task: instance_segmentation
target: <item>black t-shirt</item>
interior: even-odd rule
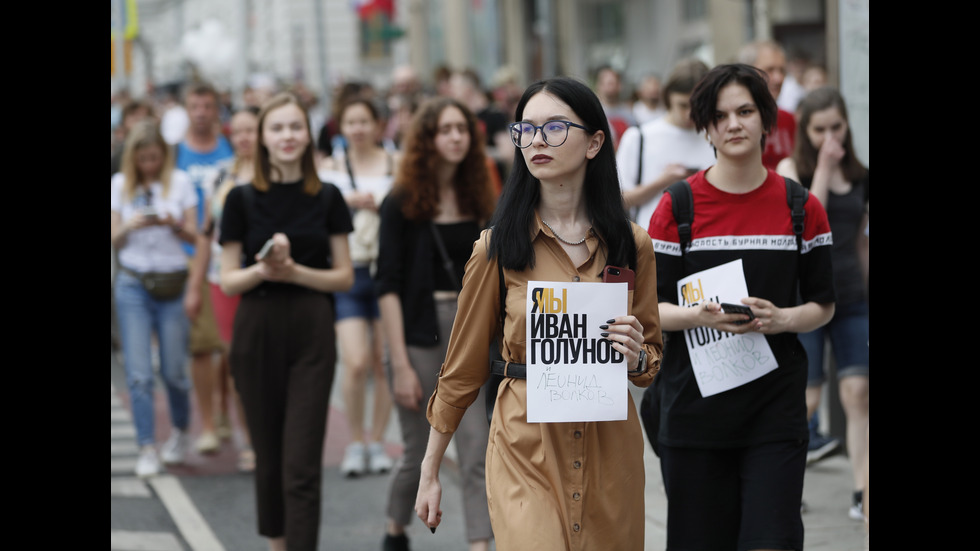
[[[324,184],[316,196],[305,194],[302,181],[282,184],[273,183],[267,192],[261,192],[250,186],[237,186],[229,192],[222,214],[220,240],[222,244],[229,242],[242,242],[243,265],[247,267],[255,263],[255,256],[274,233],[283,232],[289,238],[291,255],[296,263],[312,268],[325,269],[332,267],[331,258],[330,239],[332,235],[350,233],[353,229],[349,210],[339,190],[333,184]],[[274,282],[264,282],[248,293],[261,289],[268,291],[299,289],[293,284]],[[246,205],[246,198],[250,193],[254,200],[253,205]]]
[[[833,236],[832,258],[835,290],[838,305],[845,305],[863,302],[867,299],[858,250],[865,212],[865,207],[869,200],[869,172],[864,178],[852,184],[851,190],[845,194],[828,193],[827,203],[825,207]],[[801,178],[800,183],[809,189],[812,182],[811,178]]]

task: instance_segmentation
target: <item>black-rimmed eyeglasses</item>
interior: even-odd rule
[[[516,147],[523,149],[530,146],[538,130],[541,131],[543,139],[548,146],[555,147],[561,146],[567,139],[569,127],[574,127],[582,129],[588,132],[587,128],[583,126],[569,121],[555,120],[556,121],[549,121],[540,126],[536,126],[528,122],[517,122],[509,125],[512,140]]]

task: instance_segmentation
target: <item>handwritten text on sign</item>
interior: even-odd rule
[[[695,327],[684,332],[692,367],[701,395],[705,397],[729,390],[752,381],[775,369],[777,365],[765,336],[755,331],[739,335],[704,327]],[[741,259],[690,275],[678,282],[678,293],[681,307],[699,307],[704,301],[723,302],[739,304],[748,295]]]
[[[625,357],[613,348],[611,343],[602,337],[600,326],[608,320],[627,313],[627,285],[623,283],[580,283],[528,281],[526,336],[528,422],[557,422],[625,420],[627,411],[627,384]]]

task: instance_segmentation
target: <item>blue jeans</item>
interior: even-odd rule
[[[154,444],[154,371],[151,356],[152,334],[156,334],[158,343],[160,374],[165,384],[172,425],[177,428],[185,431],[189,424],[189,394],[190,384],[186,369],[188,356],[189,322],[184,310],[182,296],[170,301],[159,301],[152,298],[135,277],[125,272],[119,271],[114,289],[127,384],[129,390],[138,445],[142,446]]]
[[[837,369],[837,380],[852,375],[869,377],[869,314],[867,302],[837,305],[834,316],[828,324],[811,332],[797,335],[805,349],[808,359],[808,386],[821,386],[826,378],[823,370],[824,360],[824,340],[829,337]]]

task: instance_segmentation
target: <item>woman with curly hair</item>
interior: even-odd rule
[[[493,209],[494,199],[482,139],[475,116],[457,100],[436,97],[420,107],[407,133],[405,147],[391,194],[382,202],[379,257],[376,288],[390,358],[393,389],[405,449],[392,478],[388,499],[385,550],[408,550],[408,541],[405,530],[414,515],[414,506],[429,429],[424,405],[435,389],[455,316],[465,263]],[[487,421],[481,411],[471,411],[463,420],[455,440],[462,471],[466,533],[471,549],[487,549],[492,535],[485,491],[485,456],[488,437]]]

